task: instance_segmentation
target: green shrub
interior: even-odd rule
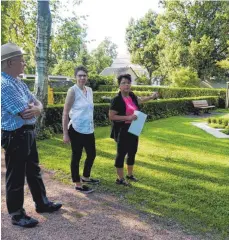
[[[216,123],[212,123],[208,125],[211,127],[214,128],[224,128],[223,125]]]
[[[212,123],[216,123],[215,124],[217,123],[217,118],[212,118]]]
[[[166,118],[171,116],[182,115],[191,112],[193,112],[194,108],[191,100],[199,100],[204,99],[208,100],[209,104],[213,104],[217,106],[218,97],[212,96],[207,96],[205,97],[190,98],[176,99],[166,99],[155,101],[151,101],[142,105],[142,111],[148,115],[147,120],[152,120],[162,118]],[[54,132],[61,132],[61,126],[63,107],[63,103],[62,105],[53,105],[49,106],[46,110],[46,127],[52,126]],[[94,118],[95,126],[105,126],[110,124],[108,117],[109,105],[107,102],[102,104],[95,104],[94,113]]]
[[[219,97],[217,105],[221,108],[225,108],[226,93],[226,89],[219,89],[199,88],[180,88],[153,86],[133,86],[131,87],[132,91],[147,91],[151,92],[155,91],[159,92],[160,96],[160,98],[164,99],[175,98],[193,97],[208,96],[217,96]],[[117,91],[119,87],[113,86],[100,86],[98,91]]]
[[[113,77],[111,76],[104,76],[96,74],[89,74],[88,78],[88,82],[87,85],[92,88],[93,92],[94,91],[98,90],[99,86],[102,85],[112,85],[113,83]]]
[[[137,85],[150,85],[151,81],[150,79],[145,76],[140,76],[142,77],[138,77],[135,81],[136,81]]]
[[[212,121],[212,120],[213,119],[209,118],[207,120],[209,125]]]
[[[67,93],[68,92],[54,92],[53,94],[54,100],[54,104],[64,104]]]
[[[223,129],[225,130],[221,130],[221,132],[227,135],[229,135],[229,129]]]
[[[35,80],[21,79],[28,87],[30,91],[33,91],[34,89]]]
[[[169,79],[173,86],[180,87],[199,87],[200,85],[200,80],[198,77],[198,76],[197,72],[189,67],[180,67],[176,69],[169,74]]]
[[[116,96],[117,94],[117,92],[94,92],[93,95],[94,103],[101,103],[110,102],[109,98],[110,99]],[[64,104],[67,93],[65,92],[54,92],[54,104]],[[147,96],[151,95],[151,92],[145,91],[147,92],[141,91],[134,91],[135,94],[140,97],[143,96]]]
[[[65,93],[65,95],[70,87],[68,86],[63,86],[61,87],[53,87],[53,91],[54,93],[59,92]]]
[[[106,91],[108,92],[113,91],[118,91],[118,86],[116,85],[100,85],[98,88],[98,90],[103,92]]]
[[[225,127],[229,125],[229,120],[227,119],[222,119],[222,123]]]
[[[226,128],[228,127],[229,119],[227,118],[222,117],[220,118],[208,118],[208,120],[207,120],[209,125],[214,128]]]
[[[52,138],[52,137],[54,133],[54,131],[52,127],[50,126],[47,127],[38,133],[37,137],[35,137],[39,140],[49,139]]]

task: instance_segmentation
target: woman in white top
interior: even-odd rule
[[[87,83],[87,70],[84,66],[80,66],[75,69],[76,84],[70,88],[69,88],[65,102],[63,113],[63,139],[64,143],[71,143],[72,153],[71,165],[71,169],[72,181],[76,184],[75,189],[78,191],[88,193],[93,191],[92,189],[81,183],[87,183],[98,184],[99,180],[94,179],[90,178],[91,169],[93,165],[94,160],[96,156],[95,141],[94,132],[93,111],[94,109],[92,89],[84,85]],[[80,179],[79,170],[79,165],[82,154],[83,148],[85,149],[87,155],[84,166],[83,176]]]

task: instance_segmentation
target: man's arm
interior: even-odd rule
[[[43,106],[41,102],[35,98],[33,98],[33,102],[29,104],[28,105],[29,108],[20,113],[20,116],[24,119],[30,119],[34,117],[36,117],[40,115],[43,109]]]

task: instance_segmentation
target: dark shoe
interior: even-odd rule
[[[100,182],[100,180],[91,178],[88,179],[90,180],[86,180],[82,178],[81,179],[83,183],[94,184],[99,184]]]
[[[131,184],[127,182],[124,178],[120,179],[116,179],[116,184],[126,186],[131,186]]]
[[[51,213],[58,210],[62,207],[62,204],[60,203],[49,202],[47,205],[43,205],[43,206],[36,207],[36,212],[41,213],[46,213],[44,212]]]
[[[21,227],[30,228],[35,227],[39,222],[35,219],[24,214],[20,214],[22,215],[16,215],[12,217],[11,221],[13,225],[16,225]]]
[[[130,176],[127,175],[126,178],[129,180],[136,182],[139,180],[132,175]]]
[[[85,185],[80,186],[82,187],[75,187],[76,190],[83,193],[90,193],[94,191],[94,189],[92,189]]]

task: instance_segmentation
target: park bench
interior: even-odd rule
[[[207,100],[195,100],[193,101],[192,101],[194,108],[194,114],[199,115],[199,113],[201,110],[206,113],[209,113],[209,109],[212,109],[216,107],[213,105],[208,105],[208,104]]]

